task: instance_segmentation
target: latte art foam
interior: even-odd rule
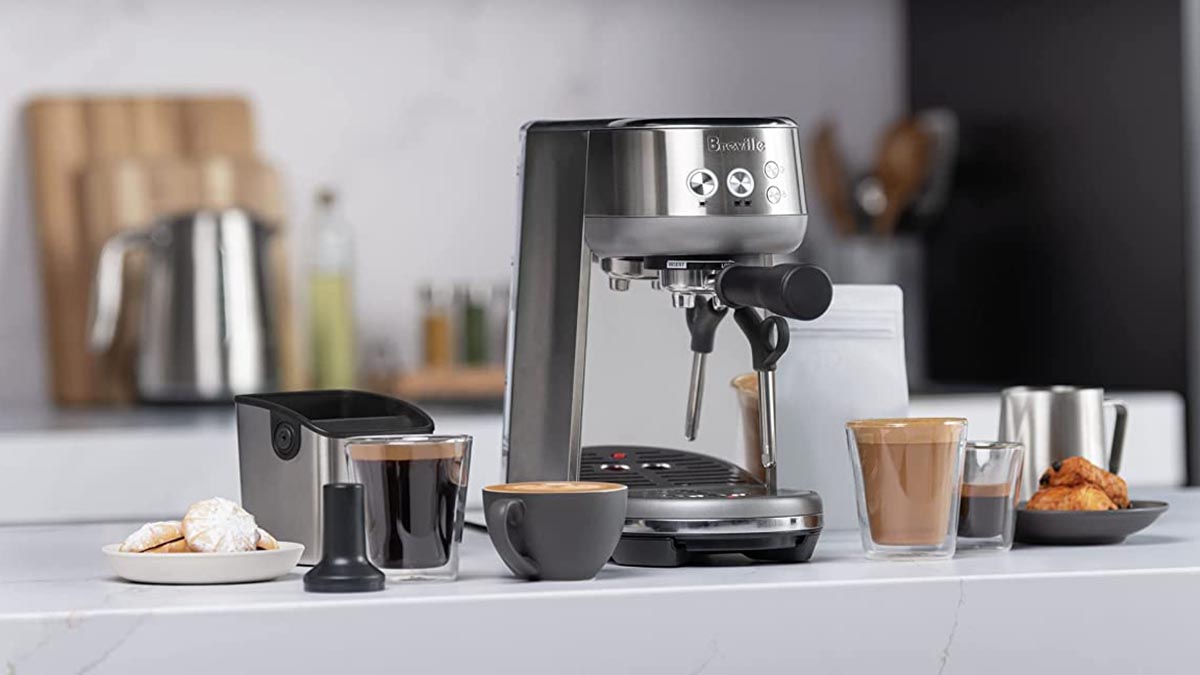
[[[546,494],[551,493],[588,493],[613,491],[625,489],[624,485],[612,483],[576,481],[537,481],[494,485],[484,488],[493,492]]]

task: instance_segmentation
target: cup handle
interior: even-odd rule
[[[1104,406],[1113,408],[1116,416],[1113,433],[1112,444],[1109,455],[1108,470],[1115,474],[1119,473],[1122,459],[1127,422],[1128,410],[1124,401],[1109,399],[1104,400]]]
[[[499,524],[499,531],[495,533],[492,539],[498,553],[503,560],[517,575],[528,578],[537,578],[540,573],[537,563],[517,550],[511,539],[510,528],[521,523],[524,519],[525,511],[524,503],[517,499],[499,499],[488,506],[488,521]]]

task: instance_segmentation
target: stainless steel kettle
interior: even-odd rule
[[[241,209],[201,210],[160,220],[146,229],[119,233],[110,238],[102,248],[92,290],[89,344],[92,350],[100,353],[111,348],[120,314],[125,256],[138,247],[147,250],[137,359],[137,388],[140,399],[150,402],[193,403],[229,400],[236,394],[277,389],[277,349],[269,283],[267,245],[272,229]]]

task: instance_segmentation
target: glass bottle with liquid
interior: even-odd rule
[[[454,323],[452,318],[454,299],[453,290],[434,286],[431,282],[421,287],[423,359],[425,368],[444,369],[452,367],[456,360],[454,345]]]
[[[490,286],[475,284],[466,286],[463,296],[464,300],[462,307],[462,340],[463,362],[470,366],[481,366],[487,363],[489,351],[487,316],[491,290]]]
[[[336,209],[336,194],[332,189],[322,188],[317,192],[315,208],[309,230],[308,277],[310,341],[313,386],[320,389],[352,388],[357,380],[356,335],[353,292],[351,278],[353,263],[353,239],[349,224],[342,219]]]

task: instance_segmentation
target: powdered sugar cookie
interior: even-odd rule
[[[184,538],[179,538],[156,547],[143,551],[143,553],[190,553],[192,552]]]
[[[180,521],[162,521],[146,523],[136,531],[128,536],[121,545],[119,550],[123,552],[145,552],[175,541],[180,541],[184,539]]]
[[[257,524],[253,516],[232,501],[217,497],[192,504],[182,521],[182,530],[190,549],[199,552],[235,552],[255,550],[259,539]]]
[[[257,544],[257,548],[260,550],[277,550],[279,547],[278,541],[270,534],[262,528],[258,528],[257,532],[259,536]]]

